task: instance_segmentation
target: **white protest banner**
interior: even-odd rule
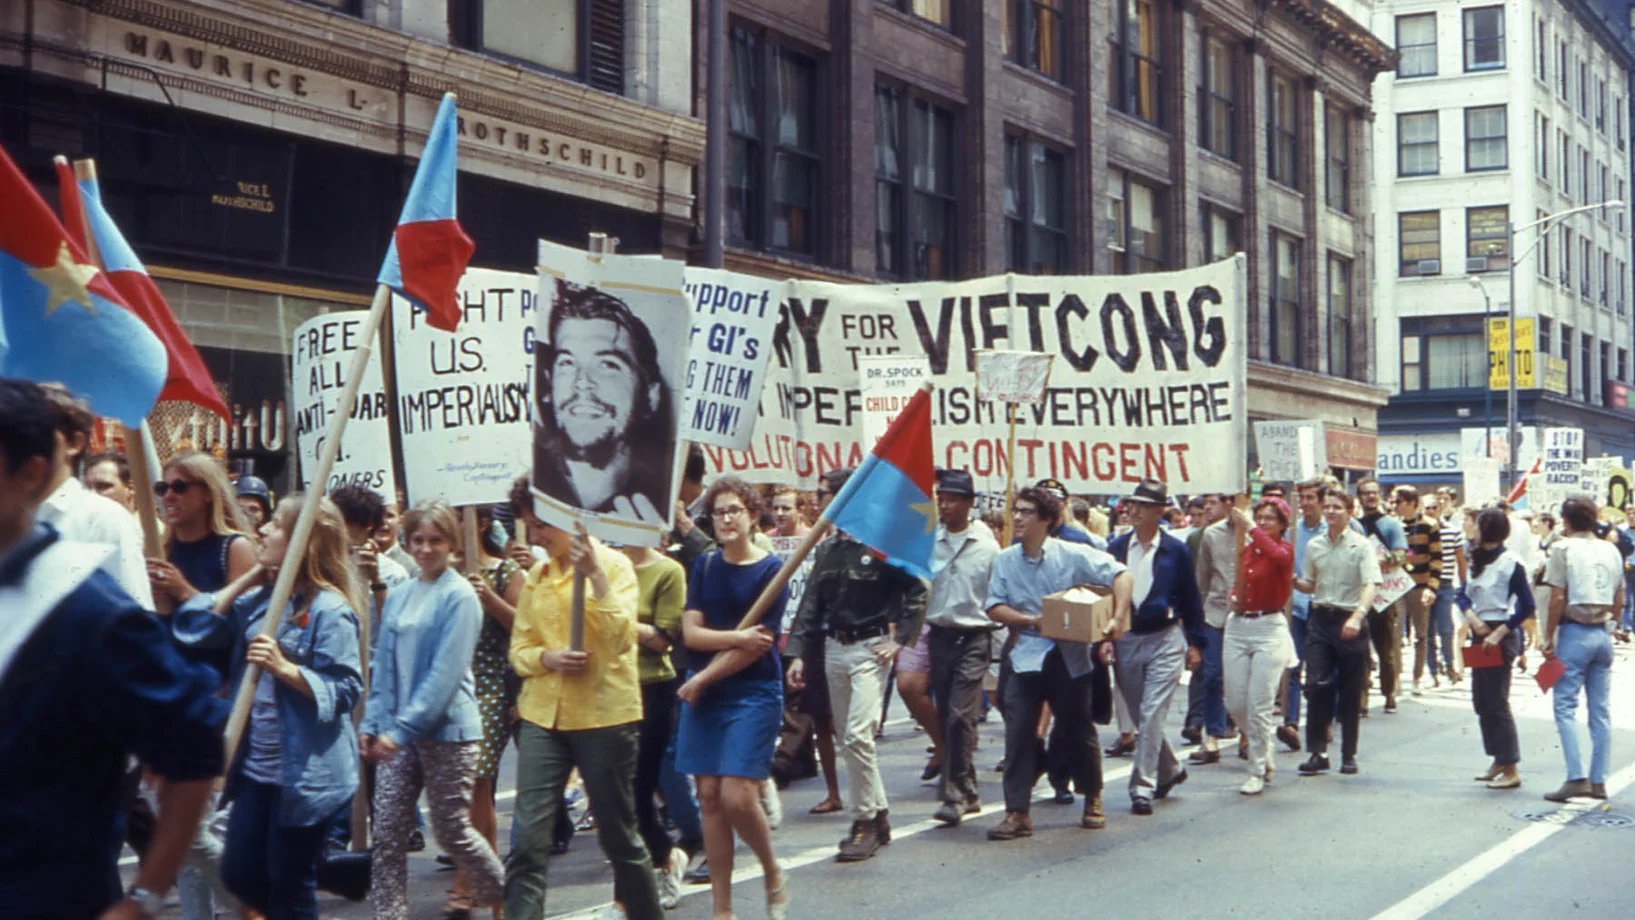
[[[465,311],[458,331],[452,334],[431,327],[406,299],[394,296],[394,357],[399,425],[406,491],[411,502],[437,498],[454,505],[487,504],[506,500],[512,480],[529,472],[531,455],[532,335],[537,282],[533,275],[469,268],[457,287]]]
[[[537,394],[533,426],[532,482],[536,513],[544,521],[566,530],[581,522],[592,535],[620,544],[658,546],[667,532],[677,489],[677,436],[690,313],[683,291],[683,266],[679,261],[618,255],[595,255],[541,240],[539,244],[539,288],[534,357],[534,388]]]
[[[765,372],[787,282],[740,274],[723,270],[688,266],[684,273],[684,288],[693,311],[686,370],[681,439],[733,449],[744,449],[750,444],[765,382]]]
[[[355,352],[365,344],[360,340],[367,311],[324,313],[301,324],[294,332],[291,354],[292,410],[303,488],[311,488],[310,471],[317,467],[330,417],[342,408],[338,403]],[[319,485],[326,492],[341,484],[362,484],[381,494],[389,502],[396,502],[397,485],[392,463],[388,406],[384,388],[381,358],[378,347],[371,350],[343,438],[342,446],[327,482]]]
[[[1480,507],[1488,501],[1504,498],[1500,483],[1502,460],[1486,457],[1466,457],[1463,461],[1463,493],[1467,507]]]
[[[1377,589],[1372,605],[1374,612],[1382,611],[1413,588],[1415,584],[1412,577],[1403,566],[1389,570],[1384,566],[1391,554],[1377,536],[1370,536],[1369,540],[1372,545],[1381,564],[1382,580]]]
[[[985,350],[977,353],[978,398],[986,401],[1037,405],[1043,403],[1054,355],[1020,351]]]
[[[851,285],[793,281],[780,318],[755,435],[747,451],[705,447],[711,470],[738,474],[753,482],[788,482],[810,487],[824,470],[860,464],[864,453],[859,418],[863,411],[857,358],[873,354],[910,355],[926,359],[935,388],[931,396],[934,464],[966,471],[995,489],[1006,477],[1007,407],[978,399],[977,352],[998,348],[1053,354],[1055,360],[1044,400],[1019,411],[1015,475],[1018,480],[1059,479],[1074,493],[1124,493],[1144,478],[1160,479],[1175,493],[1241,490],[1246,479],[1246,335],[1242,256],[1186,271],[1125,276],[1007,277],[900,285]]]
[[[1617,459],[1609,457],[1586,459],[1581,467],[1580,490],[1594,498],[1598,505],[1605,505],[1609,503],[1610,484],[1614,470],[1619,469]]]
[[[1583,463],[1583,429],[1562,427],[1545,429],[1543,433],[1542,459],[1539,474],[1532,479],[1528,489],[1528,507],[1535,510],[1544,510],[1558,505],[1568,497],[1582,491],[1581,475]]]
[[[1324,422],[1317,420],[1300,421],[1258,421],[1253,424],[1262,480],[1268,482],[1299,482],[1320,476],[1328,466]]]
[[[1488,456],[1499,460],[1502,466],[1508,459],[1508,429],[1502,425],[1491,428],[1461,428],[1460,433],[1460,458]],[[1518,474],[1532,468],[1533,463],[1539,458],[1541,450],[1541,429],[1534,426],[1519,426],[1518,431],[1519,438],[1517,467]]]
[[[789,596],[780,628],[780,635],[788,633],[792,626],[815,559],[815,554],[808,554],[790,578],[787,585]],[[783,536],[773,535],[768,538],[772,545],[772,552],[781,559],[787,560],[803,540],[800,536]]]
[[[857,358],[863,411],[860,413],[862,445],[871,450],[893,421],[931,374],[924,357],[893,355],[870,355]]]

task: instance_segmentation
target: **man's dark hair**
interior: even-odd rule
[[[1598,519],[1598,507],[1591,498],[1579,496],[1566,499],[1561,508],[1563,521],[1575,532],[1593,532]]]
[[[529,476],[525,474],[516,478],[513,482],[509,491],[507,501],[507,506],[514,519],[520,519],[526,514],[534,514],[534,502]],[[526,536],[519,527],[517,531],[518,539],[522,539]]]
[[[61,386],[53,384],[39,388],[54,413],[55,429],[71,440],[74,435],[83,435],[89,439],[95,424],[95,417],[86,403]]]
[[[737,476],[727,475],[719,478],[710,486],[703,498],[702,506],[706,514],[712,514],[716,499],[723,494],[733,494],[741,500],[752,521],[759,521],[762,513],[763,504],[759,491]]]
[[[1343,487],[1324,486],[1319,495],[1319,502],[1325,502],[1329,496],[1337,496],[1349,511],[1354,511],[1356,507],[1356,501],[1353,495]]]
[[[101,463],[110,462],[115,463],[117,475],[123,485],[130,487],[132,482],[128,459],[123,453],[115,451],[104,451],[92,455],[85,459],[83,466],[86,473]]]
[[[15,472],[23,463],[36,456],[43,456],[49,461],[55,457],[58,416],[44,388],[30,381],[11,378],[0,378],[0,419],[4,419],[4,424],[0,424],[0,449],[3,453],[7,472]]]
[[[703,448],[696,443],[689,443],[689,448],[683,471],[683,480],[687,482],[700,483],[701,485],[706,469],[706,458]]]
[[[1195,495],[1188,499],[1185,506],[1189,510],[1199,509],[1200,510],[1204,508],[1206,504],[1204,497],[1200,495]]]
[[[1050,491],[1031,486],[1020,490],[1016,497],[1017,501],[1027,501],[1033,505],[1040,519],[1049,522],[1056,522],[1061,514],[1062,504],[1060,499]]]
[[[1371,476],[1364,476],[1356,482],[1355,487],[1356,491],[1360,493],[1364,486],[1369,484],[1380,485],[1379,481],[1375,478]]]
[[[595,288],[571,284],[559,279],[557,283],[557,295],[547,327],[547,340],[540,345],[536,356],[543,385],[538,396],[542,410],[540,419],[549,439],[554,442],[560,437],[553,412],[548,411],[550,395],[547,382],[553,370],[560,324],[568,319],[609,321],[627,333],[637,378],[636,403],[632,409],[626,433],[627,437],[639,434],[642,443],[667,445],[673,442],[673,417],[670,391],[662,377],[656,343],[646,324],[636,317],[624,301]],[[645,394],[652,385],[658,385],[660,395],[656,404],[650,403]]]
[[[1087,500],[1080,498],[1073,498],[1070,503],[1071,514],[1079,523],[1084,524],[1088,522],[1090,509],[1090,505]]]
[[[1556,517],[1548,512],[1539,514],[1538,519],[1544,524],[1547,529],[1552,530],[1556,527],[1557,521]]]
[[[1396,487],[1396,501],[1407,501],[1417,505],[1420,501],[1420,496],[1418,490],[1411,486],[1404,485]]]
[[[363,526],[372,532],[382,526],[385,520],[385,500],[376,492],[368,487],[356,484],[343,484],[332,489],[328,494],[340,512],[345,523],[350,526]]]

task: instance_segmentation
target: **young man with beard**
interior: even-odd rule
[[[1405,531],[1400,521],[1388,513],[1383,503],[1380,482],[1366,477],[1357,485],[1357,499],[1362,511],[1358,519],[1365,536],[1376,538],[1388,553],[1380,562],[1381,573],[1397,570],[1403,566],[1408,548]],[[1400,599],[1380,611],[1371,611],[1368,615],[1368,633],[1379,662],[1380,686],[1385,699],[1384,710],[1388,714],[1397,712],[1396,696],[1401,672],[1401,621],[1403,603]]]

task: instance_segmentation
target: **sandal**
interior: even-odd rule
[[[775,890],[766,893],[767,899],[766,903],[768,920],[787,920],[791,903],[791,899],[788,894],[787,874],[785,874],[783,883]],[[773,899],[782,897],[783,901],[776,901]]]
[[[843,810],[844,806],[839,800],[831,798],[827,798],[809,810],[809,814],[816,815],[828,814],[838,812]]]

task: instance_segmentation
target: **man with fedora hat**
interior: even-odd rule
[[[969,516],[976,496],[971,474],[966,470],[938,470],[936,498],[939,519],[933,552],[933,577],[925,616],[929,638],[931,686],[942,734],[944,755],[939,793],[943,804],[933,816],[945,826],[958,826],[963,816],[979,809],[977,777],[974,762],[978,721],[982,710],[983,686],[992,652],[992,636],[998,625],[988,617],[985,606],[991,569],[1000,547],[987,525]]]
[[[1129,508],[1133,529],[1112,539],[1108,552],[1127,566],[1133,580],[1130,627],[1116,642],[1116,681],[1135,720],[1138,738],[1129,785],[1133,814],[1152,815],[1152,798],[1166,798],[1172,788],[1186,780],[1188,774],[1174,755],[1163,728],[1183,668],[1190,670],[1201,664],[1202,605],[1186,544],[1158,526],[1169,503],[1165,484],[1144,479],[1120,505]]]

